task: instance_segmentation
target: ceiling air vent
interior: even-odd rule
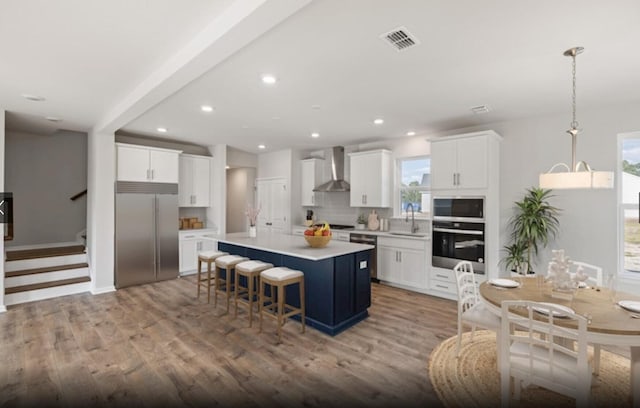
[[[417,38],[412,35],[408,31],[405,27],[400,27],[379,36],[381,39],[385,40],[394,47],[397,51],[401,51],[408,48],[420,43]]]
[[[474,114],[482,114],[490,112],[490,108],[486,105],[480,105],[478,106],[477,106],[470,108],[471,110]]]

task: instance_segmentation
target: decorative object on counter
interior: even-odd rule
[[[368,217],[368,229],[373,231],[374,230],[378,230],[380,225],[376,211],[377,210],[372,210]]]
[[[362,213],[358,215],[358,216],[356,224],[355,229],[362,230],[364,230],[367,222],[367,220],[366,216]]]
[[[327,222],[323,222],[314,225],[306,229],[304,233],[304,237],[306,241],[311,247],[316,248],[322,248],[326,246],[330,241],[332,237],[330,226]]]
[[[551,297],[567,300],[572,300],[579,283],[588,279],[582,268],[578,268],[574,275],[569,272],[570,267],[573,263],[570,258],[566,256],[563,249],[552,250],[553,255],[553,259],[549,262],[547,275],[546,279],[552,283]]]
[[[260,205],[258,208],[254,208],[251,204],[247,203],[247,208],[245,213],[248,218],[249,222],[249,237],[256,237],[257,233],[256,224],[257,220],[257,216],[259,215],[261,209]]]
[[[533,274],[532,263],[541,247],[546,247],[550,239],[557,234],[559,226],[558,214],[560,210],[549,203],[548,198],[552,197],[551,191],[531,186],[527,191],[522,200],[515,202],[516,206],[515,211],[509,222],[512,243],[502,249],[508,254],[499,261],[509,269],[519,274]]]
[[[311,210],[307,210],[305,226],[309,227],[313,225],[313,211]]]

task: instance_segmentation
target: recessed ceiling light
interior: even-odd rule
[[[57,117],[49,116],[45,117],[46,120],[53,122],[58,122],[62,121],[62,119]]]
[[[167,128],[162,127],[158,127],[157,130],[158,132],[162,133],[166,133],[168,131]]]
[[[414,131],[408,131],[406,135],[409,136],[415,136],[416,132]]]
[[[268,85],[275,84],[277,81],[276,77],[270,74],[266,74],[262,76],[262,82],[265,84],[270,84]]]
[[[320,136],[319,133],[315,132],[313,132],[312,134],[311,132],[311,137],[314,138],[318,138]]]
[[[374,120],[373,123],[377,125],[380,125],[384,123],[384,120],[380,118],[378,118]]]
[[[207,105],[202,105],[201,108],[202,111],[205,112],[211,112],[215,109],[211,106]]]
[[[226,164],[225,169],[230,169],[230,167],[231,166],[227,165]]]
[[[36,101],[38,102],[47,100],[44,97],[30,94],[22,94],[21,96],[28,100],[32,101]]]
[[[259,147],[257,148],[261,149],[265,149],[267,147],[263,144],[261,144],[257,146]]]

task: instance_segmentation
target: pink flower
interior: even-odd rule
[[[248,202],[247,207],[247,208],[245,212],[249,220],[250,226],[255,226],[256,224],[258,214],[260,213],[261,207],[255,208],[253,208]]]

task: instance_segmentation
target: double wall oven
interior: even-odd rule
[[[461,260],[471,261],[475,273],[485,274],[485,248],[484,197],[433,197],[432,233],[432,266],[451,269]]]

